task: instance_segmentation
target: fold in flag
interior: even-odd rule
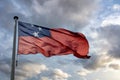
[[[89,45],[87,40],[85,36],[81,33],[73,32],[65,29],[59,28],[54,28],[52,29],[36,25],[34,25],[32,24],[19,21],[18,22],[18,37],[19,39],[18,54],[35,54],[40,53],[47,57],[59,55],[65,55],[72,54],[77,57],[79,58],[83,58],[85,59],[91,57],[87,55],[89,51]]]

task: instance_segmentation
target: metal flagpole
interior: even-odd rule
[[[11,71],[11,79],[9,80],[14,80],[15,78],[15,72],[16,60],[17,46],[17,39],[18,35],[17,37],[18,30],[18,26],[17,25],[18,21],[18,17],[16,16],[14,16],[15,23],[14,34],[13,43],[13,47],[12,58]]]

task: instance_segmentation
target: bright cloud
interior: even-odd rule
[[[18,66],[18,68],[16,70],[16,80],[25,80],[26,79],[34,76],[41,73],[42,72],[48,70],[48,69],[45,65],[41,64],[28,63]]]
[[[76,73],[81,76],[87,76],[90,72],[91,74],[91,72],[85,69],[82,69]]]
[[[48,77],[41,77],[41,79],[39,80],[53,80],[48,78]]]
[[[60,69],[56,68],[56,69],[49,70],[45,72],[45,75],[42,75],[40,78],[40,80],[69,80],[67,79],[71,77],[71,75],[67,73]]]
[[[69,77],[72,76],[68,74],[59,69],[55,69],[54,72],[54,77],[53,75],[54,80],[65,80]]]
[[[115,10],[120,11],[120,5],[118,4],[114,4],[113,6],[113,10]]]
[[[120,15],[119,17],[120,14],[113,14],[111,15],[110,15],[104,19],[101,25],[103,27],[109,26],[112,25],[120,25]]]

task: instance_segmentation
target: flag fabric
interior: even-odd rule
[[[80,58],[89,58],[88,54],[89,50],[89,45],[87,40],[85,36],[81,33],[74,32],[61,28],[48,28],[36,25],[34,25],[32,24],[19,21],[18,22],[18,46],[19,44],[18,49],[18,54],[35,54],[39,53],[45,55],[43,56],[49,57],[59,55],[65,55],[72,54],[77,57]]]

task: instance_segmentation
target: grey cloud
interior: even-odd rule
[[[73,0],[69,0],[69,1],[68,0],[59,0],[59,6],[62,7],[64,12],[67,12],[68,14],[72,12],[72,13],[79,13],[80,12],[82,13],[82,11],[86,10],[86,11],[90,11],[88,10],[89,7],[92,9],[96,9],[92,7],[96,6],[96,4],[95,5],[96,1],[95,0],[93,0],[93,3],[90,0],[75,0],[73,1]],[[88,7],[88,6],[90,6]],[[85,7],[86,6],[86,7]]]
[[[110,64],[109,67],[115,70],[119,70],[120,69],[120,65],[118,64]]]
[[[49,69],[45,66],[47,65],[35,63],[27,60],[23,59],[24,60],[19,63],[19,66],[16,67],[16,72],[15,76],[16,80],[23,80],[31,78],[37,75],[43,73],[41,72],[45,71]],[[11,70],[11,59],[9,58],[5,58],[7,59],[0,60],[0,73],[6,75],[7,78],[10,78]]]
[[[9,76],[10,72],[10,63],[9,59],[2,59],[4,60],[0,60],[0,72],[4,73],[5,75]]]
[[[20,60],[18,66],[16,68],[15,79],[18,80],[30,80],[34,79],[35,80],[40,80],[38,79],[42,80],[43,78],[43,80],[47,78],[53,80],[65,80],[71,77],[71,75],[66,72],[62,71],[64,70],[58,69],[48,68],[46,65],[37,63],[27,60],[23,58],[23,59]],[[4,74],[7,79],[6,80],[10,78],[11,70],[11,59],[9,58],[5,58],[7,59],[0,60],[0,74]]]
[[[112,60],[109,56],[105,55],[91,55],[91,58],[87,60],[83,60],[79,59],[75,60],[74,63],[76,65],[82,65],[84,69],[90,70],[94,70],[93,71],[98,69],[106,67],[107,63],[108,63]]]
[[[109,50],[108,53],[110,56],[115,58],[120,59],[120,45],[116,47],[111,47],[113,48]],[[116,45],[117,45],[117,44],[116,43]]]
[[[29,63],[27,63],[23,65],[18,66],[20,67],[16,69],[16,79],[19,80],[20,80],[20,79],[22,80],[26,79],[31,78],[39,74],[42,74],[40,73],[46,70],[48,70],[48,69],[45,65],[41,64]],[[21,78],[22,78],[22,79],[21,79]]]
[[[120,57],[120,52],[119,54],[120,50],[119,48],[120,46],[119,42],[120,36],[119,38],[120,30],[120,26],[118,25],[113,25],[109,26],[97,28],[91,31],[96,31],[98,35],[98,37],[94,39],[91,38],[92,41],[90,42],[94,42],[96,41],[95,45],[91,45],[95,47],[95,49],[100,48],[94,52],[96,52],[97,53],[93,53],[91,54],[91,58],[87,60],[78,60],[74,61],[75,64],[82,65],[85,69],[90,70],[94,70],[106,67],[108,64],[108,63],[112,61],[112,60],[117,58],[118,60]],[[113,65],[110,66],[113,67]],[[106,42],[101,42],[104,41]]]
[[[0,23],[0,28],[3,28],[10,31],[12,30],[13,32],[14,27],[13,29],[14,25],[13,23],[14,23],[13,17],[16,15],[20,16],[20,17],[24,16],[20,9],[19,8],[19,7],[16,2],[16,5],[15,2],[13,0],[9,1],[11,0],[4,0],[6,1],[2,0],[0,3],[1,7],[0,5],[0,11],[1,9],[0,14],[0,18],[1,16]]]
[[[41,80],[68,80],[71,76],[71,75],[65,72],[60,69],[51,69],[51,70],[44,72],[45,73],[39,76]]]
[[[10,58],[11,57],[12,49],[12,42],[13,38],[11,37],[11,33],[7,30],[1,28],[0,31],[1,32],[0,35],[0,42],[1,40],[0,47],[1,47],[0,50],[0,60],[4,59],[5,58]]]
[[[42,5],[44,6],[38,5],[45,11],[41,11],[40,15],[38,16],[42,16],[39,18],[42,19],[38,22],[42,21],[41,20],[44,21],[43,23],[51,24],[49,25],[52,26],[61,26],[63,25],[68,26],[72,26],[74,30],[75,27],[79,28],[77,27],[84,27],[89,21],[90,17],[90,15],[91,17],[94,12],[97,6],[96,3],[97,5],[97,1],[89,2],[89,0],[85,1],[81,0],[74,0],[76,1],[68,0],[53,0],[51,1],[47,1]],[[46,12],[43,14],[41,14],[42,12]],[[45,17],[42,17],[43,16]]]
[[[82,65],[83,67],[84,68],[88,70],[94,70],[106,67],[108,64],[109,63],[114,59],[119,59],[120,57],[120,48],[119,50],[120,46],[119,42],[120,36],[119,37],[120,31],[120,26],[118,25],[110,25],[108,26],[97,28],[93,30],[92,30],[94,34],[94,30],[96,33],[97,31],[98,37],[94,39],[90,38],[91,39],[91,43],[94,42],[96,42],[95,45],[90,45],[95,47],[95,49],[100,48],[94,52],[96,52],[97,53],[92,53],[91,56],[91,58],[87,60],[82,60],[78,59],[80,60],[76,60],[75,59],[74,64],[78,65]],[[109,67],[114,69],[119,67],[117,66],[119,65],[115,65],[111,64],[113,65],[109,65]],[[104,41],[106,42],[103,42]]]
[[[120,48],[119,50],[120,46],[120,42],[119,44],[120,37],[119,33],[120,35],[120,25],[109,25],[111,26],[107,26],[100,29],[100,36],[101,38],[106,40],[108,43],[107,45],[109,49],[108,48],[107,54],[114,58],[118,58],[119,60],[120,56]]]
[[[21,18],[19,19],[22,20],[26,22],[29,22],[45,26],[52,27],[65,26],[71,26],[73,30],[75,26],[80,28],[83,27],[88,24],[89,20],[92,16],[96,9],[98,1],[96,0],[92,1],[92,2],[88,0],[87,1],[81,0],[74,0],[76,1],[68,0],[33,0],[25,0],[27,1],[22,0],[18,1],[19,0],[11,0],[13,1],[6,0],[8,1],[4,2],[1,3],[2,6],[1,9],[2,11],[0,13],[1,13],[1,17],[5,20],[2,20],[1,24],[5,27],[11,26],[11,23],[13,23],[12,18],[13,16],[17,15]],[[6,21],[7,23],[9,19],[10,20],[9,23],[6,24]],[[66,27],[68,28],[70,27]]]

